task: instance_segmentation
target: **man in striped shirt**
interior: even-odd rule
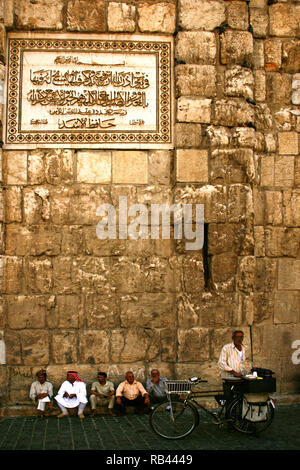
[[[218,363],[218,365],[221,371],[221,375],[222,379],[233,377],[241,377],[246,374],[246,370],[247,366],[245,363],[246,357],[246,349],[243,344],[244,334],[241,330],[235,330],[232,335],[232,343],[227,344],[222,348]]]
[[[233,398],[233,392],[232,388],[233,382],[229,379],[236,378],[240,378],[247,373],[246,353],[246,349],[243,344],[244,334],[242,330],[235,330],[232,335],[232,343],[227,344],[222,348],[219,359],[218,364],[223,382],[223,388],[226,401],[226,406],[225,408],[226,412],[225,416],[228,417],[228,413],[229,405]],[[238,379],[234,384],[236,388],[240,385]],[[228,430],[231,430],[230,426]]]

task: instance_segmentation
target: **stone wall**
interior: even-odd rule
[[[230,341],[232,329],[243,328],[250,352],[250,325],[252,330],[255,365],[276,370],[279,393],[300,392],[299,357],[294,349],[300,345],[300,190],[299,136],[300,128],[300,1],[144,0],[113,1],[105,0],[0,0],[0,74],[3,81],[5,70],[5,31],[21,30],[66,32],[163,34],[175,37],[175,150],[61,150],[2,150],[1,236],[0,386],[4,395],[1,406],[28,405],[28,388],[38,368],[45,367],[56,388],[64,378],[66,370],[75,368],[89,384],[100,370],[107,370],[112,381],[119,382],[130,367],[140,380],[144,380],[153,366],[158,367],[163,375],[180,378],[200,374],[214,384],[220,382],[216,363],[222,345]],[[205,207],[205,250],[188,252],[182,240],[100,240],[96,237],[97,207],[104,202],[117,203],[120,195],[126,195],[131,203],[203,203]]]

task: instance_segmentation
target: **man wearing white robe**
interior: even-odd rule
[[[67,374],[67,380],[63,382],[55,398],[61,411],[61,413],[56,417],[61,418],[68,416],[68,409],[78,407],[78,416],[80,419],[84,419],[84,415],[83,412],[88,400],[87,401],[86,385],[83,381],[79,379],[77,372],[73,371],[69,371]]]

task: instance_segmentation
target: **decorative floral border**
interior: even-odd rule
[[[5,144],[19,148],[30,145],[54,146],[65,145],[79,146],[86,144],[98,146],[102,144],[119,144],[126,145],[135,144],[142,148],[144,144],[172,144],[172,102],[171,79],[171,41],[135,40],[83,39],[38,38],[14,37],[8,39],[8,67],[7,90],[7,112],[6,121]],[[154,52],[158,55],[159,95],[158,106],[159,132],[138,132],[122,131],[118,132],[100,131],[96,133],[86,132],[53,132],[45,131],[37,132],[19,131],[20,113],[20,92],[21,54],[26,50],[34,50],[47,51],[48,49],[52,51],[56,49],[58,53],[69,52],[75,49],[86,51],[93,50],[101,52]]]

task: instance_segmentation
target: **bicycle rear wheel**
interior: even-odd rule
[[[269,427],[273,420],[274,416],[274,409],[272,403],[269,401],[267,404],[267,415],[266,420],[258,422],[252,422],[242,417],[242,413],[243,401],[240,397],[239,399],[234,400],[231,405],[229,411],[229,417],[231,421],[233,427],[240,432],[250,434],[254,434],[259,433],[263,431]]]
[[[183,438],[190,434],[199,423],[199,416],[196,408],[191,404],[187,402],[177,401],[170,402],[164,402],[157,406],[150,415],[150,425],[154,432],[165,439],[178,439]]]

